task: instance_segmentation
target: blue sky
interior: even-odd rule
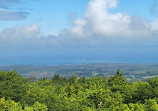
[[[65,1],[63,0],[22,0],[18,2],[8,2],[7,1],[2,4],[7,7],[5,8],[2,7],[1,9],[3,9],[14,12],[21,12],[28,13],[26,18],[21,20],[1,20],[0,23],[3,25],[0,27],[1,31],[3,28],[12,27],[19,25],[25,25],[37,23],[43,30],[40,30],[44,33],[59,33],[63,28],[71,26],[73,21],[70,20],[70,16],[75,16],[73,17],[75,18],[71,17],[74,19],[78,17],[82,17],[87,7],[87,5],[90,0],[80,0],[82,1],[70,0]],[[151,20],[155,19],[155,15],[151,14],[151,9],[156,0],[119,0],[118,3],[118,7],[112,10],[115,12],[125,12],[132,16],[137,16],[142,17],[147,20]],[[10,0],[8,0],[8,1],[12,1]]]
[[[108,62],[121,62],[144,63],[147,61],[152,63],[154,62],[156,63],[155,59],[158,59],[158,53],[156,52],[158,49],[158,0],[79,0],[81,1],[73,0],[0,0],[0,50],[3,54],[1,56],[0,60],[1,64],[28,64],[27,60],[35,61],[29,64],[38,64],[39,61],[46,61],[42,64],[47,64],[46,60],[47,61],[54,63],[53,61],[59,59],[69,58],[80,59],[84,57],[88,59],[102,60]],[[15,62],[16,60],[20,60],[20,62]],[[8,59],[10,61],[5,63]],[[131,61],[127,60],[131,59]]]
[[[83,0],[79,2],[77,2],[74,0],[66,0],[68,1],[60,0],[24,0],[19,3],[20,2],[11,3],[7,2],[5,3],[9,8],[10,11],[18,12],[22,12],[21,11],[29,13],[25,19],[24,20],[16,21],[11,21],[13,20],[7,21],[0,21],[1,24],[3,24],[3,28],[11,26],[9,27],[12,27],[18,25],[25,25],[37,23],[43,30],[40,30],[44,33],[50,32],[51,33],[57,33],[65,27],[69,27],[71,22],[69,17],[70,16],[74,14],[74,16],[82,16],[82,13],[83,15],[85,9],[88,2],[88,0]],[[2,27],[1,28],[2,30]]]

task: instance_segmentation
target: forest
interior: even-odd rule
[[[42,79],[36,81],[35,78],[25,78],[21,76],[14,70],[12,71],[0,71],[0,111],[158,111],[158,77],[155,77],[146,81],[140,81],[140,80],[133,82],[128,82],[119,70],[112,76],[108,77],[97,76],[86,78],[88,77],[78,77],[75,75],[69,78],[62,77],[58,74],[54,75],[54,77],[50,79],[44,78],[40,78]]]

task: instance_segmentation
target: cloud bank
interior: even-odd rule
[[[129,37],[133,38],[142,37],[150,37],[157,36],[158,28],[158,19],[150,22],[150,21],[145,20],[142,18],[136,17],[132,17],[127,14],[128,13],[122,12],[112,13],[111,10],[116,8],[118,3],[118,0],[91,0],[88,5],[86,10],[83,16],[83,18],[77,19],[74,23],[74,25],[70,31],[73,34],[79,37],[90,37],[94,36],[101,37],[107,37],[105,38],[112,37]]]
[[[33,38],[39,37],[38,36],[40,32],[40,27],[36,24],[30,24],[32,25],[24,26],[18,26],[11,28],[7,28],[1,31],[0,34],[0,43],[20,43],[22,41],[21,45],[22,44],[24,44],[22,43],[27,41],[24,41],[30,38],[32,39]]]

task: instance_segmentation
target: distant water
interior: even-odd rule
[[[3,65],[66,65],[81,64],[98,63],[126,63],[143,64],[158,64],[158,58],[156,57],[150,57],[152,58],[144,57],[79,57],[81,56],[76,57],[72,57],[66,56],[68,57],[22,57],[6,58],[0,58],[0,63],[1,67]]]

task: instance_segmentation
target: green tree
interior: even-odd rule
[[[122,76],[122,74],[119,69],[116,74],[112,77],[110,77],[110,80],[109,78],[108,83],[110,86],[115,85],[126,85],[128,83],[125,78],[126,77]]]
[[[27,79],[25,79],[19,75],[17,73],[14,69],[13,71],[9,72],[0,71],[0,83],[1,81],[0,88],[0,96],[1,98],[4,97],[7,99],[9,98],[15,101],[15,102],[19,102],[23,103],[25,98],[27,87]]]

